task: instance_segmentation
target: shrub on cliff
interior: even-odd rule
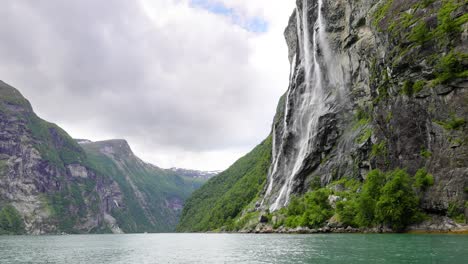
[[[322,188],[315,191],[307,193],[306,195],[300,198],[295,197],[291,199],[289,206],[284,211],[287,216],[285,221],[285,225],[292,228],[300,226],[313,228],[322,226],[333,214],[333,211],[331,207],[328,203],[328,197],[331,192],[330,189]]]
[[[409,224],[416,222],[420,214],[418,207],[419,201],[412,187],[412,181],[406,171],[400,169],[384,173],[378,170],[374,170],[370,172],[363,186],[362,192],[359,196],[357,203],[358,210],[355,222],[360,226],[369,226],[383,224],[390,226],[396,231],[400,231]]]
[[[0,212],[0,235],[3,234],[20,234],[24,233],[24,227],[23,222],[21,216],[17,210],[12,206],[10,205],[5,205]]]
[[[415,194],[411,187],[411,181],[408,174],[402,170],[396,170],[388,173],[386,176],[386,182],[381,190],[381,194],[376,204],[375,209],[376,222],[391,226],[394,231],[399,231],[406,227],[407,225],[417,221],[419,200]]]

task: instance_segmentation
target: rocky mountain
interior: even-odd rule
[[[115,218],[120,221],[119,226],[128,232],[161,232],[173,231],[178,221],[184,202],[194,190],[200,187],[205,181],[204,179],[189,177],[170,170],[165,170],[143,161],[134,155],[128,144],[125,140],[110,140],[106,141],[80,143],[80,146],[84,149],[91,168],[95,171],[104,175],[110,175],[114,181],[118,184],[123,195],[123,201],[127,206],[128,210],[122,214],[118,213]]]
[[[40,119],[34,112],[29,102],[15,89],[4,82],[0,82],[0,233],[25,233],[30,234],[73,233],[165,232],[174,230],[185,199],[204,182],[204,179],[183,176],[171,170],[164,170],[140,160],[133,153],[125,140],[114,140],[98,142],[79,140],[80,145],[58,126]]]
[[[399,231],[417,223],[443,220],[445,224],[433,225],[433,229],[448,229],[456,227],[467,219],[468,174],[467,139],[468,97],[467,48],[468,29],[467,2],[458,0],[375,0],[355,1],[333,0],[298,0],[285,31],[291,70],[288,90],[281,100],[272,126],[269,168],[261,171],[261,177],[249,175],[250,170],[239,170],[232,180],[231,187],[251,176],[263,182],[262,186],[246,187],[245,192],[254,191],[255,195],[241,203],[234,203],[223,193],[203,194],[208,190],[201,188],[187,202],[179,227],[182,231],[216,230],[283,230],[300,227],[313,228],[372,228]],[[232,170],[242,169],[237,164],[209,181],[211,190],[226,185],[227,179],[221,178]],[[265,156],[255,154],[255,150],[248,155],[252,166],[263,164]],[[191,218],[206,219],[205,223],[191,227]],[[218,207],[231,213],[217,217]],[[206,209],[207,203],[215,203],[217,207]]]

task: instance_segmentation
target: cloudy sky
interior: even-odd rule
[[[268,135],[278,99],[287,88],[289,69],[283,31],[294,6],[295,0],[69,0],[3,0],[0,15],[2,19],[0,26],[0,79],[19,89],[31,102],[35,110],[42,118],[58,124],[74,137],[95,140],[126,138],[138,156],[161,167],[180,167],[207,170],[225,169],[238,158],[246,153]]]

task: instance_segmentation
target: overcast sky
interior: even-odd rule
[[[62,127],[74,137],[95,140],[126,138],[136,154],[144,160],[164,168],[177,167],[207,170],[224,169],[250,150],[268,135],[278,99],[287,88],[289,66],[283,32],[294,6],[295,0],[69,0],[3,0],[0,12],[0,79],[19,89],[31,102],[39,116]]]

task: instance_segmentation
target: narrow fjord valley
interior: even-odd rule
[[[48,234],[71,233],[122,233],[167,232],[174,231],[185,200],[210,177],[215,174],[195,171],[177,170],[165,170],[144,162],[135,156],[125,140],[112,140],[97,142],[73,139],[57,125],[44,121],[35,114],[29,102],[14,88],[3,82],[0,83],[0,234]]]
[[[298,0],[284,32],[289,53],[290,71],[289,86],[279,102],[270,133],[264,141],[220,174],[178,169],[162,169],[141,160],[134,154],[125,140],[92,141],[73,139],[57,125],[42,120],[34,113],[31,104],[14,88],[0,81],[0,234],[108,233],[163,232],[175,231],[186,232],[208,231],[305,233],[318,232],[398,232],[407,230],[438,231],[466,230],[468,211],[468,159],[467,155],[468,85],[468,27],[467,2],[463,0]]]
[[[467,145],[468,95],[468,54],[468,3],[463,0],[364,0],[356,1],[330,0],[298,0],[284,33],[289,50],[290,82],[287,91],[279,101],[271,132],[267,139],[221,174],[209,181],[191,196],[184,207],[178,231],[230,231],[271,233],[358,232],[444,231],[465,231],[468,214],[468,149]]]
[[[33,1],[6,0],[2,2],[0,30],[0,174],[0,262],[7,264],[29,263],[108,264],[147,263],[315,263],[436,263],[465,264],[468,257],[468,0],[211,0],[67,1],[55,0]]]

